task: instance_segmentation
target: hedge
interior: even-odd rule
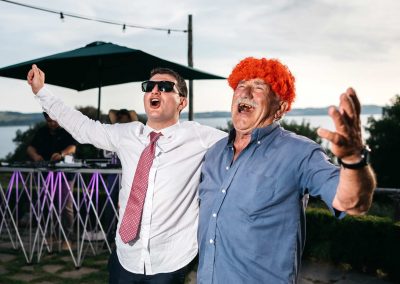
[[[353,268],[357,270],[369,273],[384,272],[391,280],[400,281],[400,224],[394,222],[388,218],[365,215],[366,216],[347,216],[343,219],[339,220],[332,216],[328,210],[317,208],[308,208],[306,213],[307,215],[307,235],[306,244],[303,256],[305,258],[311,257],[320,260],[328,261],[338,264],[349,264]]]

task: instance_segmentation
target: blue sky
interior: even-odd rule
[[[337,104],[339,95],[349,86],[354,86],[363,104],[388,105],[393,96],[400,93],[399,71],[400,63],[400,1],[392,0],[373,1],[369,0],[353,0],[349,1],[335,0],[256,0],[242,1],[234,0],[212,1],[156,0],[138,1],[118,0],[60,1],[42,0],[15,0],[23,3],[68,13],[144,26],[183,29],[187,28],[188,14],[193,14],[194,67],[226,77],[239,61],[247,56],[277,58],[289,67],[296,78],[297,97],[293,108],[316,107]],[[128,28],[124,33],[120,27],[66,17],[62,22],[58,15],[37,11],[0,1],[0,67],[81,47],[91,42],[99,40],[139,49],[160,57],[183,64],[187,64],[187,33],[174,33]],[[204,111],[229,110],[232,91],[224,80],[194,82],[194,111]],[[21,80],[0,78],[1,111],[39,112],[40,108],[26,83]],[[102,88],[102,111],[106,112],[111,108],[128,108],[143,113],[142,94],[138,83],[134,83]],[[50,88],[72,106],[97,105],[97,90],[80,92],[58,87]]]

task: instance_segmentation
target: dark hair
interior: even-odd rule
[[[151,77],[157,74],[168,74],[172,76],[176,79],[177,83],[177,88],[180,96],[185,97],[187,97],[188,90],[187,87],[185,80],[176,72],[171,69],[167,68],[156,67],[158,68],[154,68],[150,73],[150,77]]]
[[[129,120],[129,121],[133,121],[132,120],[130,113],[127,109],[121,109],[116,112],[117,121],[121,121],[120,120],[123,116],[127,116]]]
[[[46,112],[42,112],[45,119],[49,119],[50,118],[48,114]]]
[[[130,114],[128,110],[126,109],[121,109],[117,111],[116,114],[118,116],[120,116],[125,115],[130,116]]]

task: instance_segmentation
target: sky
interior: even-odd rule
[[[339,95],[352,85],[357,92],[362,104],[388,105],[396,94],[400,94],[399,68],[400,64],[400,1],[394,0],[251,0],[244,1],[234,0],[167,0],[89,0],[85,1],[51,0],[14,0],[22,3],[58,11],[134,25],[185,30],[187,29],[189,13],[193,16],[193,59],[195,68],[226,77],[238,62],[248,56],[276,58],[289,67],[296,80],[296,99],[292,108],[321,107],[338,104]],[[95,41],[104,41],[142,50],[153,55],[182,64],[187,64],[187,33],[128,28],[123,32],[122,27],[66,17],[62,21],[58,15],[35,10],[0,1],[0,67],[78,48]],[[194,82],[194,99],[193,104],[195,112],[230,110],[232,91],[225,80],[199,80]],[[25,81],[0,77],[0,111],[41,112],[39,106]],[[107,113],[109,109],[128,108],[144,114],[143,97],[139,82],[102,88],[101,111]],[[71,106],[97,106],[97,89],[80,92],[50,85],[51,90]]]

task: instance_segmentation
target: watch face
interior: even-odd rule
[[[370,163],[370,152],[371,152],[370,148],[366,145],[363,149],[362,152],[362,160],[364,160],[366,165]]]

